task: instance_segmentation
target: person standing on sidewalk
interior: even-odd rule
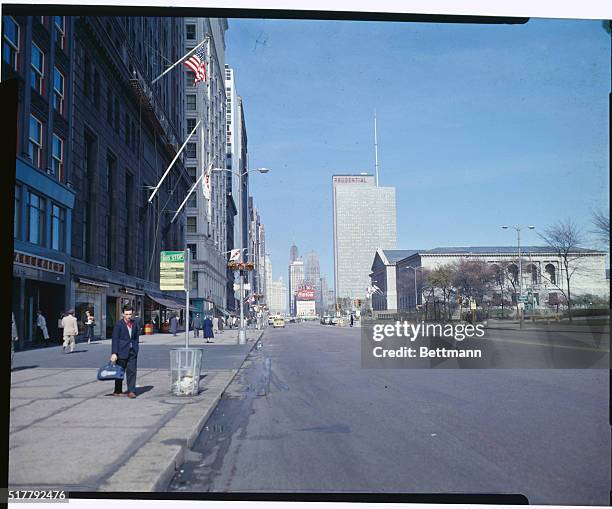
[[[17,327],[15,319],[14,312],[12,312],[12,322],[11,343],[11,364],[12,366],[14,356],[15,348],[15,344],[18,340],[18,334]]]
[[[139,335],[138,324],[133,321],[133,307],[126,304],[123,308],[123,318],[116,323],[113,329],[110,361],[119,365],[124,368],[127,380],[127,397],[132,398],[136,398],[136,387],[137,359],[139,347]],[[115,381],[115,387],[113,395],[118,396],[122,395],[122,391],[123,379]]]
[[[218,322],[218,328],[220,333],[222,333],[224,329],[224,320],[223,316],[220,316]]]
[[[210,317],[211,316],[206,316],[206,317],[203,322],[203,331],[204,339],[205,337],[207,343],[212,343],[211,339],[214,338],[213,326],[213,322]]]
[[[70,353],[74,352],[76,336],[78,335],[78,327],[77,320],[74,315],[74,310],[70,309],[67,313],[67,315],[62,318],[63,338],[63,349],[65,353],[67,347],[70,347]]]
[[[92,339],[93,339],[94,333],[95,318],[93,314],[87,309],[85,312],[85,339],[87,339],[87,343],[90,344]]]
[[[175,336],[176,336],[178,325],[178,321],[176,315],[172,315],[172,316],[170,319],[170,333],[171,333]]]
[[[193,320],[194,333],[194,337],[199,337],[199,332],[202,328],[202,320],[199,313],[196,313],[196,314]]]
[[[42,345],[43,343],[45,347],[48,347],[49,338],[48,327],[47,329],[46,319],[43,315],[41,310],[37,310],[37,318],[36,323],[38,330],[39,340]]]
[[[213,328],[214,333],[218,333],[218,325],[219,321],[218,317],[214,316],[212,320]]]

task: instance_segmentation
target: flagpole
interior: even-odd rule
[[[172,167],[178,158],[188,142],[191,137],[199,126],[201,121],[198,121],[196,125],[185,141],[165,172],[157,185],[153,191],[148,201],[150,203],[164,180]]]
[[[192,187],[184,200],[181,204],[170,222],[173,223],[176,218],[181,211],[184,206],[195,189],[205,174],[203,172],[198,179],[196,181]]]
[[[151,81],[151,85],[155,83],[172,69],[186,59],[200,47],[210,38],[207,34],[203,41],[202,41],[180,59],[167,69],[158,76],[158,77]]]

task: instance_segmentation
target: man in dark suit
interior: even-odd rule
[[[133,321],[133,308],[129,305],[123,306],[123,318],[115,324],[112,335],[112,349],[111,362],[115,362],[125,369],[127,381],[127,396],[130,398],[135,398],[137,363],[137,358],[139,346],[139,327],[137,323]],[[118,396],[122,395],[122,390],[123,380],[116,380],[113,395]]]

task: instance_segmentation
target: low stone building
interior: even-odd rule
[[[516,301],[516,296],[521,286],[519,282],[519,272],[522,272],[522,289],[534,308],[544,308],[563,303],[563,294],[567,292],[566,270],[562,257],[548,246],[526,246],[521,248],[521,271],[519,271],[519,259],[516,247],[497,246],[489,247],[441,247],[428,250],[378,250],[375,255],[370,276],[372,283],[380,289],[372,296],[372,307],[375,312],[391,313],[410,310],[423,303],[423,271],[432,270],[445,265],[454,265],[461,261],[478,260],[498,269],[504,277],[501,285],[492,285],[489,294],[492,300],[501,297],[495,293],[506,292],[508,300]],[[591,249],[577,248],[569,255],[570,287],[572,298],[588,294],[609,299],[609,290],[606,278],[606,252]]]

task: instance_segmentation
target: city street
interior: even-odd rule
[[[170,486],[170,491],[460,493],[518,493],[527,496],[531,504],[608,504],[609,497],[610,462],[610,428],[608,422],[608,396],[609,376],[607,370],[367,370],[360,367],[360,328],[322,326],[315,322],[266,330],[262,348],[253,351],[225,393]],[[490,331],[491,337],[515,346],[519,352],[529,351],[525,343],[539,343],[540,331]]]

